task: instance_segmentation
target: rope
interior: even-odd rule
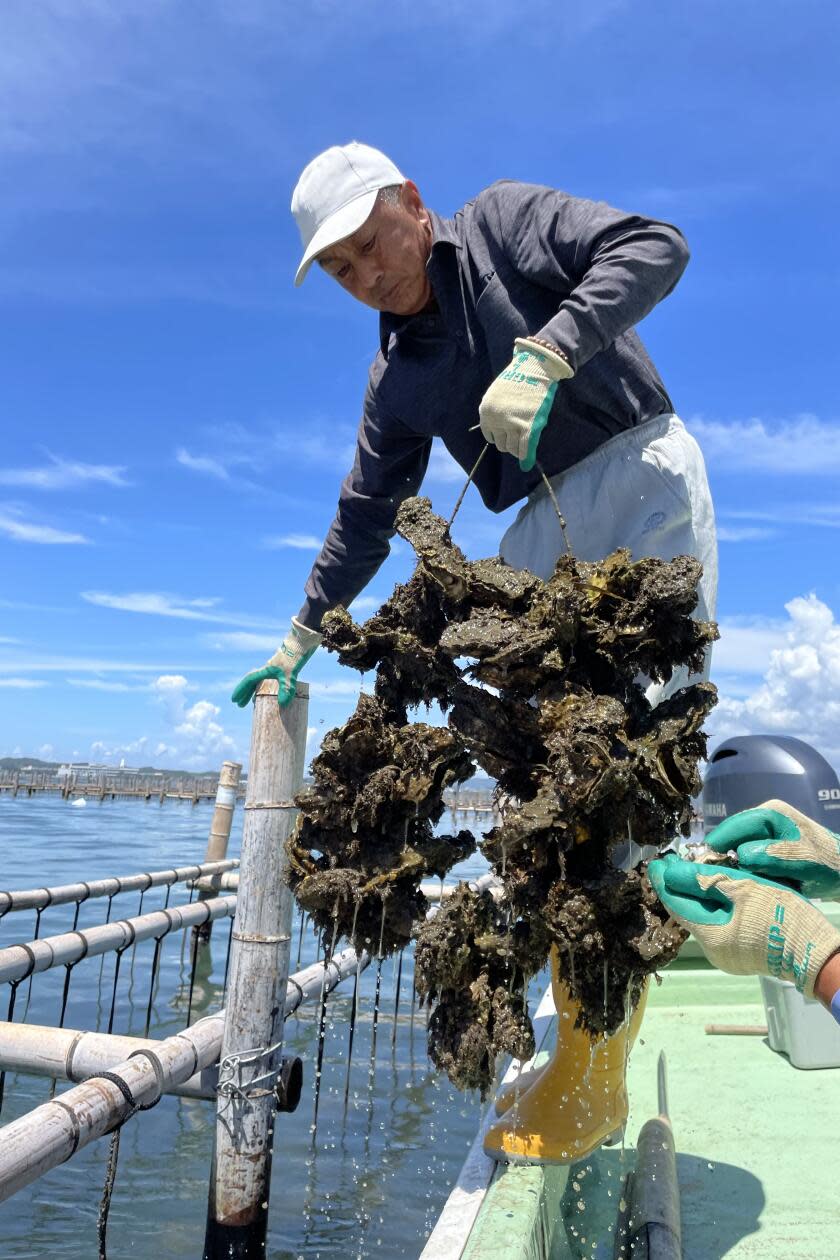
[[[173,929],[173,923],[172,912],[165,908],[161,912],[166,916],[169,926],[162,933],[155,937],[155,945],[152,962],[149,994],[146,1015],[144,1034],[147,1038],[149,1033],[155,990],[159,967],[159,962],[162,949],[162,943],[164,939]]]
[[[392,1050],[396,1048],[397,1030],[397,1025],[401,985],[403,961],[404,950],[401,949],[398,960],[398,966],[395,987],[395,1001],[393,1019],[393,1024],[391,1042]]]
[[[344,1103],[345,1113],[348,1104],[351,1072],[352,1056],[355,1028],[358,1005],[359,970],[357,961],[354,983],[354,989],[349,1024],[349,1039],[347,1057],[347,1070],[345,1080]]]
[[[64,1163],[72,1157],[78,1148],[80,1137],[80,1127],[78,1119],[73,1109],[59,1099],[52,1099],[53,1104],[61,1108],[70,1119],[72,1132],[72,1145]]]
[[[564,544],[567,554],[571,555],[572,553],[566,532],[566,524],[560,509],[559,504],[550,481],[539,462],[536,462],[536,466],[542,478],[555,510],[559,522]]]
[[[301,910],[300,928],[299,933],[297,954],[296,967],[300,968],[303,935],[305,922],[307,917],[305,912]]]
[[[86,892],[76,900],[74,914],[72,929],[73,933],[77,930],[79,920],[81,905],[91,896],[91,890],[89,884],[85,881],[81,881]]]
[[[467,491],[478,468],[488,449],[490,444],[486,443],[474,464],[469,474],[466,482],[461,492],[450,517],[447,523],[447,529],[450,529],[461,506]]]
[[[12,1024],[14,1014],[17,991],[19,985],[25,977],[10,981],[10,996],[7,1014],[7,1022]],[[0,1072],[0,1114],[2,1111],[5,1091],[6,1071]],[[34,965],[34,955],[33,957],[33,967]],[[29,948],[25,946],[22,948]]]
[[[191,943],[191,949],[192,955],[188,999],[186,1023],[186,1027],[190,1027],[195,982],[199,955],[199,939],[197,935],[197,927],[202,925],[197,925],[193,932]],[[210,917],[209,905],[206,910],[205,924],[209,921]]]
[[[291,1008],[288,1014],[291,1014],[298,1009],[304,1000],[304,992],[301,986],[295,978],[291,976],[289,976],[286,984],[293,986],[293,988],[297,990],[297,1000]]]
[[[117,1121],[112,1131],[112,1138],[107,1159],[105,1180],[100,1205],[97,1224],[98,1236],[99,1260],[107,1260],[107,1225],[118,1165],[121,1129],[123,1125],[139,1111],[148,1110],[159,1102],[162,1095],[163,1076],[161,1066],[153,1052],[141,1049],[131,1055],[143,1055],[152,1062],[159,1088],[157,1097],[149,1104],[138,1104],[127,1084],[118,1074],[108,1071],[104,1071],[92,1074],[85,1080],[105,1079],[117,1087],[130,1108],[123,1117]]]
[[[318,1037],[316,1061],[316,1070],[313,1119],[311,1128],[312,1132],[312,1142],[315,1143],[322,1073],[327,1021],[326,1008],[329,991],[327,984],[327,976],[329,967],[332,961],[332,944],[328,950],[326,944],[327,934],[325,928],[318,953],[324,952],[324,974],[322,984],[319,1014],[318,1019]]]
[[[125,952],[131,947],[136,938],[136,929],[129,921],[123,920],[119,925],[129,930],[129,937],[123,946],[115,950],[115,968],[113,981],[111,1005],[107,1030],[108,1034],[112,1034],[118,982],[122,957]]]

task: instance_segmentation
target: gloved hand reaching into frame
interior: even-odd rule
[[[814,905],[793,890],[745,871],[685,861],[672,854],[648,863],[647,871],[651,884],[668,911],[695,936],[711,962],[725,972],[742,975],[771,975],[791,982],[808,997],[813,997],[816,980],[825,963],[840,951],[840,934]]]
[[[480,427],[485,440],[499,449],[518,458],[522,471],[530,471],[534,466],[540,436],[547,422],[559,381],[571,378],[575,373],[562,353],[530,338],[516,338],[514,345],[514,354],[510,363],[493,382],[484,395],[479,406]]]
[[[789,882],[806,897],[840,898],[840,837],[781,800],[769,800],[760,806],[742,811],[725,820],[706,837],[704,844],[718,852],[736,851],[738,864],[741,870],[771,879]]]
[[[276,652],[263,667],[246,674],[235,687],[230,699],[240,707],[245,707],[252,698],[259,684],[266,679],[276,679],[279,685],[278,704],[282,708],[295,697],[297,679],[300,671],[321,643],[321,633],[308,629],[293,616],[291,629]]]

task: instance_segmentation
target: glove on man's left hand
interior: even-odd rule
[[[723,971],[743,975],[770,975],[793,982],[798,990],[812,998],[816,979],[825,962],[840,949],[840,935],[815,906],[792,890],[740,870],[689,862],[672,855],[648,863],[647,872],[652,886],[668,911],[696,937],[710,961]]]
[[[282,708],[294,698],[298,674],[320,644],[322,637],[320,633],[309,629],[293,617],[291,629],[276,652],[262,668],[250,672],[241,679],[232,693],[231,700],[240,707],[245,707],[252,698],[261,681],[271,678],[278,680],[278,705]]]
[[[725,820],[705,838],[705,844],[719,852],[736,851],[740,869],[772,879],[789,881],[806,897],[840,898],[840,837],[781,800],[770,800],[757,807],[745,810]]]
[[[539,438],[546,425],[559,381],[571,378],[574,374],[571,366],[559,350],[554,351],[529,338],[516,338],[514,345],[514,355],[509,365],[493,382],[484,395],[479,406],[480,428],[485,439],[502,451],[518,457],[522,471],[529,471],[534,467]]]

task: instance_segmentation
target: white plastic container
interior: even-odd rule
[[[768,1039],[770,1047],[787,1055],[792,1065],[802,1069],[840,1067],[840,1026],[833,1017],[818,1001],[804,997],[791,982],[761,976],[760,981],[768,1028]]]

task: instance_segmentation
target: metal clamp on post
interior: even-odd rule
[[[281,1048],[282,1041],[265,1048],[255,1048],[224,1056],[219,1064],[216,1094],[229,1099],[234,1098],[249,1105],[252,1099],[271,1095],[275,1097],[278,1110],[291,1112],[295,1110],[299,1102],[302,1088],[302,1063],[300,1059],[282,1059],[276,1068],[255,1077],[246,1084],[242,1080],[243,1069],[257,1064],[268,1059]]]
[[[249,1103],[251,1099],[273,1093],[275,1081],[280,1067],[255,1077],[244,1086],[242,1078],[243,1068],[255,1065],[268,1058],[280,1048],[281,1042],[268,1047],[258,1047],[226,1055],[219,1061],[217,1095],[228,1098],[236,1098],[243,1102]],[[264,1082],[272,1082],[268,1088],[264,1087]]]

